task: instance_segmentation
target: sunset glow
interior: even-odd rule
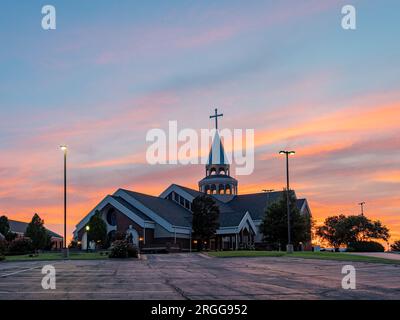
[[[255,1],[251,6],[242,1],[199,1],[187,6],[182,2],[158,1],[144,2],[122,1],[114,4],[108,1],[96,1],[99,10],[92,10],[92,2],[52,1],[58,12],[57,30],[46,32],[40,29],[40,10],[31,2],[5,2],[0,13],[0,145],[0,214],[15,220],[28,221],[36,211],[43,219],[47,227],[63,234],[63,153],[58,149],[61,144],[68,144],[68,232],[71,236],[76,224],[103,198],[121,188],[158,195],[172,183],[198,189],[197,183],[204,175],[204,165],[149,165],[146,161],[146,132],[153,128],[168,129],[168,121],[176,120],[180,128],[212,128],[214,122],[208,118],[216,106],[225,116],[218,120],[220,128],[255,129],[255,169],[252,175],[238,177],[240,193],[260,192],[264,189],[282,190],[285,185],[285,162],[278,150],[297,150],[291,158],[291,186],[301,198],[306,197],[318,224],[331,214],[359,214],[359,202],[365,201],[365,215],[372,219],[379,219],[391,229],[391,242],[400,239],[400,42],[384,30],[400,30],[398,15],[400,3],[391,0],[390,10],[376,2],[354,1],[359,9],[359,29],[349,32],[340,27],[340,9],[344,1],[297,1]]]

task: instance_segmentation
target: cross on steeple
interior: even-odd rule
[[[222,114],[218,114],[217,107],[215,110],[215,114],[210,116],[210,119],[215,118],[215,129],[218,130],[218,117],[222,117],[224,115]]]

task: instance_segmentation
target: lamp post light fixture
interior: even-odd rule
[[[363,217],[364,213],[364,208],[365,202],[364,201],[357,204],[360,205],[361,209],[361,214]]]
[[[85,228],[86,232],[86,251],[89,252],[89,236],[90,226],[88,225],[87,224]]]
[[[65,258],[68,257],[67,238],[67,188],[67,151],[68,149],[66,145],[61,145],[60,148],[63,151],[64,155],[64,236],[63,251],[63,255]]]
[[[262,192],[267,193],[267,200],[266,198],[267,202],[266,200],[267,204],[267,209],[269,206],[269,201],[270,193],[276,191],[273,189],[262,189]]]
[[[286,188],[287,200],[287,207],[288,237],[288,242],[286,247],[287,253],[293,253],[293,246],[291,242],[291,236],[290,215],[290,207],[289,194],[290,190],[289,179],[289,155],[294,155],[296,151],[289,151],[283,150],[279,152],[280,155],[284,154],[286,157],[286,180],[287,184]]]

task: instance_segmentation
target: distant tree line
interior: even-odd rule
[[[388,241],[390,236],[389,229],[380,222],[379,220],[373,221],[362,215],[352,215],[348,216],[342,215],[327,217],[322,225],[316,228],[316,235],[328,243],[336,249],[342,246],[346,246],[351,251],[384,251],[384,246],[372,240],[379,240]]]

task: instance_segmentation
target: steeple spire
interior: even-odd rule
[[[215,118],[215,124],[216,130],[206,166],[206,177],[199,181],[199,191],[205,193],[213,195],[222,201],[230,201],[237,193],[237,180],[230,176],[230,165],[225,153],[221,139],[218,133],[218,117],[222,117],[224,114],[218,114],[218,110],[215,108],[215,114],[210,116],[210,119]]]

